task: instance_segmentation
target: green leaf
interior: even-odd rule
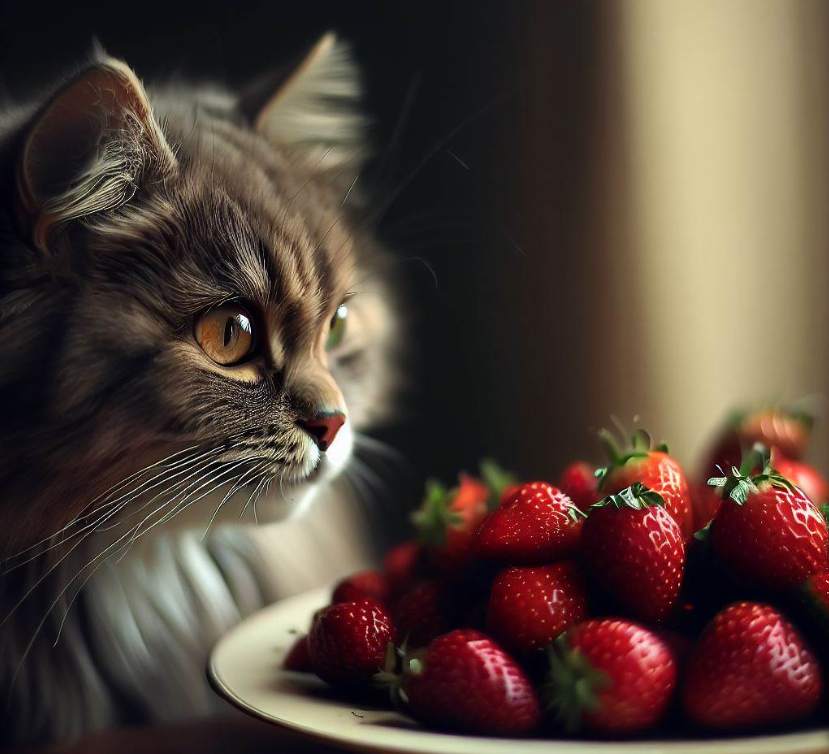
[[[608,496],[602,500],[592,505],[591,508],[601,508],[605,507],[628,508],[639,510],[654,506],[665,506],[664,499],[656,492],[646,487],[640,482],[635,482],[634,484],[614,494]]]
[[[456,494],[454,490],[448,491],[444,485],[430,478],[426,483],[425,496],[424,501],[420,509],[411,514],[411,519],[418,532],[420,540],[426,545],[438,547],[443,546],[446,541],[447,528],[461,526],[464,520],[458,512],[451,510],[451,503]]]
[[[565,633],[546,649],[549,666],[547,677],[541,686],[541,693],[547,712],[569,733],[576,733],[581,726],[583,713],[597,710],[600,704],[597,693],[609,685],[610,679],[605,673],[595,668],[579,649],[570,649]]]
[[[505,490],[509,487],[518,483],[518,479],[516,475],[503,469],[493,458],[484,458],[480,464],[480,470],[481,476],[485,484],[490,489],[490,495],[487,502],[487,507],[490,512],[494,510],[499,506]]]
[[[820,512],[829,525],[829,502],[819,507]]]
[[[694,533],[693,538],[696,540],[706,544],[710,541],[713,519],[702,528]]]

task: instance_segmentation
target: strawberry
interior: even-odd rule
[[[319,610],[314,616],[308,642],[313,671],[322,679],[333,685],[356,685],[370,681],[374,674],[383,666],[388,643],[396,641],[396,633],[391,617],[384,607],[371,600],[365,599],[359,601],[338,603]]]
[[[600,499],[599,486],[599,481],[595,474],[595,468],[591,465],[584,461],[576,461],[567,466],[562,472],[557,483],[558,488],[572,500],[581,510],[585,510]]]
[[[416,649],[427,646],[433,639],[455,627],[458,617],[458,605],[452,599],[444,583],[435,579],[421,581],[401,597],[394,608],[393,615],[399,636],[408,646]]]
[[[776,450],[791,460],[800,460],[803,456],[811,438],[813,418],[809,413],[786,406],[766,406],[758,409],[738,411],[733,413],[715,443],[704,470],[706,477],[714,473],[717,467],[725,469],[740,465],[744,450],[752,447],[757,443]]]
[[[312,666],[309,648],[308,635],[301,635],[294,643],[286,655],[283,661],[283,668],[287,670],[298,672],[312,672]]]
[[[380,572],[373,570],[366,570],[352,575],[339,582],[333,591],[332,603],[357,601],[364,598],[372,599],[382,605],[387,604],[390,597],[390,589],[386,577]]]
[[[545,482],[532,482],[521,486],[514,494],[485,520],[478,531],[474,541],[474,550],[479,557],[516,563],[541,563],[572,558],[578,549],[583,516],[570,499],[558,489]]]
[[[772,465],[778,473],[803,491],[815,505],[821,506],[829,502],[829,483],[823,475],[815,468],[801,461],[793,461],[777,453],[772,453]]]
[[[556,720],[570,732],[583,728],[596,733],[616,735],[628,735],[646,730],[656,725],[664,715],[670,703],[677,681],[677,669],[672,650],[660,637],[646,628],[625,620],[608,618],[586,621],[567,631],[548,650],[550,666],[549,676],[543,688],[543,696]]]
[[[820,668],[794,627],[774,608],[758,603],[740,602],[728,606],[717,615],[704,631],[689,659],[682,690],[682,703],[686,717],[695,724],[709,728],[724,729],[746,729],[762,725],[766,726],[805,718],[814,711],[820,699],[822,686]]]
[[[521,667],[491,639],[478,631],[461,628],[437,638],[428,649],[405,659],[400,696],[412,716],[423,723],[442,729],[493,735],[527,735],[538,727],[541,715],[537,695]]]
[[[472,545],[475,533],[488,512],[489,489],[476,478],[461,473],[458,488],[447,491],[444,486],[432,479],[427,483],[426,496],[422,508],[413,514],[412,519],[419,532],[429,562],[436,571],[445,575],[454,575],[472,560]]]
[[[596,581],[623,611],[635,618],[651,623],[659,623],[669,614],[679,596],[685,561],[685,544],[680,528],[668,512],[660,495],[637,482],[631,486],[591,507],[582,531],[582,547],[583,559]]]
[[[826,569],[829,556],[827,522],[816,507],[803,492],[771,469],[769,451],[759,446],[748,454],[741,470],[734,468],[730,476],[710,479],[709,484],[722,489],[723,502],[711,525],[711,548],[717,558],[738,583],[774,590],[793,589],[811,575]],[[752,475],[750,469],[762,468],[761,473]]]
[[[686,538],[693,533],[693,519],[690,489],[685,475],[679,463],[669,455],[664,444],[652,449],[649,435],[641,429],[633,435],[630,448],[623,452],[618,449],[611,435],[604,430],[601,434],[611,464],[597,472],[601,488],[605,494],[614,494],[638,482],[659,495],[663,500],[668,511],[677,522]]]
[[[503,469],[497,462],[490,458],[481,460],[480,467],[481,478],[489,489],[488,510],[492,511],[514,494],[520,486],[517,478],[514,474]]]
[[[587,612],[587,598],[585,581],[576,564],[570,561],[547,566],[527,567],[510,567],[500,573],[493,583],[488,607],[487,620],[487,631],[508,650],[514,653],[526,653],[546,646],[565,630],[585,619]]]
[[[422,557],[422,549],[420,543],[414,539],[398,545],[390,550],[386,555],[383,561],[383,568],[392,598],[397,597],[412,587],[416,582],[419,576]]]

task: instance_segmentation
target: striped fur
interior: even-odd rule
[[[358,189],[360,117],[350,109],[357,92],[344,49],[327,36],[290,75],[253,121],[242,101],[228,91],[179,84],[143,89],[125,65],[102,57],[91,65],[123,77],[124,89],[103,87],[93,104],[104,125],[93,155],[70,181],[57,180],[34,159],[26,171],[31,132],[57,129],[50,104],[9,108],[0,121],[0,446],[0,555],[11,572],[0,577],[4,624],[0,630],[0,689],[14,684],[5,730],[12,740],[48,740],[134,719],[149,721],[208,711],[210,695],[199,690],[183,705],[181,684],[198,684],[207,646],[240,616],[286,592],[286,562],[267,550],[280,548],[279,526],[252,534],[222,521],[203,545],[199,537],[215,510],[250,501],[272,521],[286,514],[293,501],[306,501],[341,470],[351,450],[352,431],[387,414],[394,329],[380,275],[382,253],[366,225]],[[195,342],[192,323],[200,313],[229,300],[246,301],[269,347],[248,366],[224,368],[210,361]],[[325,458],[295,423],[300,414],[318,410],[347,410],[348,425]],[[345,342],[329,354],[322,349],[330,316],[347,296],[350,315]],[[185,469],[205,480],[204,502],[182,482]],[[65,608],[77,603],[65,625],[58,610],[37,628],[52,605]],[[165,535],[167,519],[180,512],[189,522]],[[202,632],[181,628],[197,623],[225,605]],[[353,524],[341,510],[335,524],[346,533]],[[342,556],[358,562],[360,550],[346,546]],[[160,497],[151,496],[150,478],[167,491]],[[61,644],[47,651],[60,630]]]

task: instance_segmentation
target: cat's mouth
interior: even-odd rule
[[[261,491],[252,490],[257,499],[256,511],[258,523],[267,523],[302,514],[312,502],[319,491],[323,489],[341,473],[347,464],[352,452],[354,443],[353,432],[346,424],[326,452],[321,452],[311,440],[307,440],[302,459],[288,467],[276,461],[269,466],[267,472],[269,480]],[[248,487],[256,486],[252,482]]]

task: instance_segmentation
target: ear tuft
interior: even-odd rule
[[[47,104],[37,117],[26,138],[18,165],[18,202],[21,214],[31,225],[35,244],[44,251],[48,245],[50,232],[56,225],[121,206],[131,198],[146,177],[167,175],[175,168],[176,160],[152,114],[150,105],[142,85],[129,67],[116,59],[106,58],[92,64],[67,83]]]
[[[359,157],[364,147],[364,135],[369,122],[360,109],[362,94],[361,77],[348,45],[336,39],[330,31],[322,37],[300,61],[268,82],[262,82],[243,95],[240,106],[251,118],[255,130],[274,143],[306,147],[311,155],[324,161],[326,167],[352,162]],[[262,97],[262,88],[269,86],[266,96]]]

